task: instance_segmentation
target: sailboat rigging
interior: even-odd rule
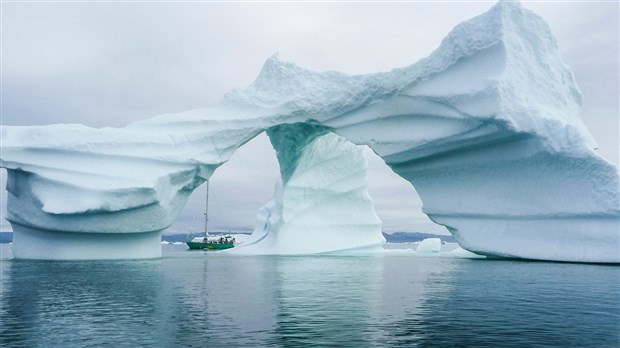
[[[208,214],[209,192],[209,182],[207,179],[207,190],[205,202],[205,210],[204,214],[205,218],[204,229],[205,237],[195,237],[190,241],[186,242],[190,250],[201,250],[205,249],[210,250],[217,250],[233,248],[235,243],[235,238],[233,238],[229,235],[211,238],[208,231]]]

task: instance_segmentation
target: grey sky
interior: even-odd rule
[[[229,89],[246,87],[257,75],[266,58],[276,52],[284,59],[315,70],[337,70],[354,74],[382,71],[411,64],[428,55],[455,25],[488,9],[493,3],[483,2],[439,3],[49,3],[2,3],[2,125],[27,125],[77,122],[96,127],[122,125],[159,114],[215,105]],[[617,165],[619,161],[619,4],[615,2],[526,2],[524,6],[534,10],[550,24],[566,61],[573,69],[584,96],[582,116],[600,146],[599,153]],[[266,138],[261,136],[245,146],[215,174],[212,183],[212,220],[215,227],[246,228],[252,226],[254,213],[271,195],[278,171],[275,157]],[[370,191],[387,230],[439,230],[422,218],[420,202],[411,186],[395,175],[378,158],[370,156]],[[193,197],[176,225],[175,229],[199,228],[203,194],[200,189]],[[6,193],[3,189],[1,204],[4,212]],[[6,174],[2,173],[3,188]]]

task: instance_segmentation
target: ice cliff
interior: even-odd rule
[[[266,130],[277,152],[283,180],[273,200],[259,212],[257,234],[265,237],[251,246],[255,250],[273,249],[280,253],[329,251],[313,245],[301,250],[298,245],[323,229],[336,238],[339,249],[381,242],[378,225],[363,183],[364,164],[353,147],[342,139],[372,148],[396,173],[413,184],[423,200],[425,213],[434,221],[448,228],[463,248],[484,255],[546,260],[620,263],[620,187],[617,169],[594,152],[595,143],[579,117],[581,94],[569,67],[564,63],[550,29],[540,17],[515,2],[502,1],[482,14],[456,26],[431,55],[412,65],[383,73],[351,76],[336,72],[312,72],[274,56],[268,59],[256,80],[246,89],[229,92],[218,107],[153,117],[121,128],[94,129],[79,124],[26,127],[2,126],[1,166],[8,169],[8,217],[15,232],[14,256],[20,258],[119,258],[160,256],[159,234],[174,221],[193,189],[202,183],[244,143]],[[345,162],[328,163],[337,153],[350,153]]]

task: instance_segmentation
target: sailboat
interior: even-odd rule
[[[195,237],[191,240],[186,242],[190,250],[201,250],[205,249],[210,250],[217,250],[233,248],[235,243],[235,238],[233,238],[229,235],[217,237],[210,238],[208,231],[208,215],[209,185],[209,181],[207,181],[207,190],[205,206],[205,228],[204,226],[205,233],[205,237]]]

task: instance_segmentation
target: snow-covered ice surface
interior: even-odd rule
[[[257,79],[246,89],[229,92],[218,107],[159,116],[118,128],[96,129],[74,124],[27,127],[2,126],[1,166],[8,169],[8,217],[15,232],[14,256],[18,258],[64,259],[79,258],[143,258],[161,255],[160,233],[174,221],[193,189],[209,178],[241,145],[266,130],[278,153],[283,182],[273,200],[259,212],[258,233],[268,236],[251,248],[268,252],[271,245],[281,253],[332,251],[329,241],[306,247],[299,246],[328,230],[340,249],[381,240],[362,178],[351,171],[355,166],[364,167],[352,157],[346,161],[348,169],[320,164],[322,155],[327,161],[333,153],[349,151],[345,141],[325,134],[335,133],[353,143],[370,146],[396,173],[415,185],[430,219],[447,227],[463,248],[481,254],[502,257],[585,262],[620,262],[620,211],[618,170],[594,152],[595,143],[579,117],[581,94],[570,69],[563,61],[547,24],[538,16],[515,2],[503,1],[481,15],[459,24],[430,56],[410,66],[383,73],[350,76],[338,72],[312,72],[274,56],[268,59]],[[357,184],[358,191],[337,180],[336,170],[345,170],[342,178]],[[348,228],[358,228],[355,238]]]

